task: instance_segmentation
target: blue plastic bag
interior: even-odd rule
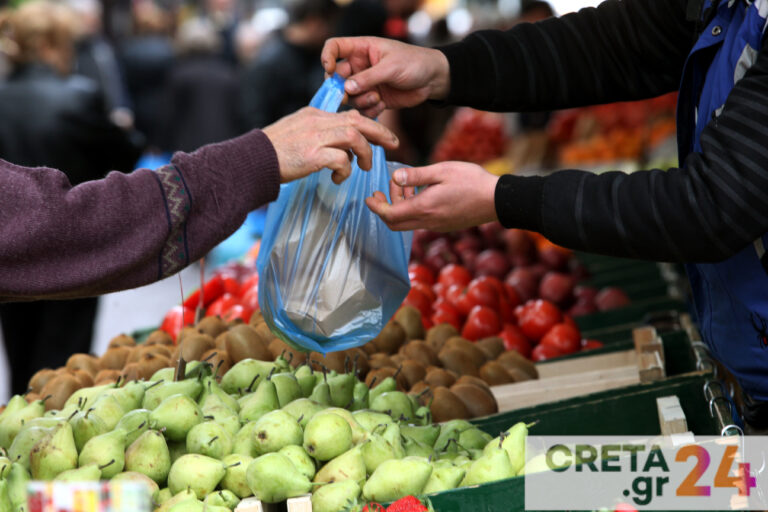
[[[375,337],[401,304],[410,289],[408,262],[411,246],[411,233],[394,233],[365,205],[365,199],[378,189],[389,195],[389,172],[383,149],[373,145],[373,167],[368,173],[358,168],[356,158],[352,163],[352,174],[340,186],[332,183],[330,170],[326,169],[302,179],[282,186],[278,200],[269,206],[257,266],[260,277],[259,302],[265,319],[272,331],[287,343],[300,349],[327,353],[363,345]],[[336,75],[326,80],[309,105],[330,112],[336,112],[343,98],[343,79]]]

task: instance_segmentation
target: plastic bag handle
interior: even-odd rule
[[[337,112],[342,103],[344,95],[344,85],[345,79],[334,72],[334,75],[326,79],[322,85],[315,94],[310,103],[310,106],[327,112]]]

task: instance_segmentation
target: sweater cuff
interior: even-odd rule
[[[510,175],[504,175],[498,180],[495,191],[495,209],[500,222],[505,228],[516,228],[539,232],[542,230],[542,208],[545,177],[522,177]]]
[[[449,64],[450,90],[445,100],[433,102],[437,104],[459,104],[463,105],[472,103],[473,98],[481,96],[480,91],[484,91],[486,86],[479,87],[475,80],[467,77],[483,76],[481,70],[493,65],[489,57],[483,42],[477,37],[470,35],[462,41],[444,46],[435,48],[445,55]]]

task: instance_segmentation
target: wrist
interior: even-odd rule
[[[447,57],[442,51],[431,49],[432,54],[431,58],[434,66],[429,87],[430,89],[428,99],[433,100],[443,100],[448,97],[450,90],[450,66]]]

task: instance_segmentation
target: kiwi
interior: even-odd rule
[[[71,370],[71,374],[79,381],[80,387],[90,387],[94,385],[94,378],[91,374],[84,370],[79,368],[72,371]]]
[[[265,346],[268,346],[271,340],[275,338],[275,334],[271,331],[268,325],[264,322],[259,324],[253,328],[258,336]]]
[[[155,355],[160,355],[165,357],[169,359],[171,358],[175,350],[171,350],[171,347],[164,345],[154,345],[145,348],[142,355],[149,353]]]
[[[141,379],[147,380],[150,379],[155,372],[163,368],[171,366],[171,363],[169,357],[151,352],[145,352],[142,356],[138,363],[140,370]]]
[[[197,335],[187,337],[177,346],[176,350],[172,356],[171,365],[175,364],[179,357],[183,358],[186,361],[198,361],[202,359],[201,355],[215,347],[214,339],[210,336],[199,332]]]
[[[274,359],[282,355],[289,362],[292,367],[296,368],[305,362],[307,358],[307,352],[302,352],[291,347],[279,338],[273,338],[268,346],[268,349],[271,353]]]
[[[57,371],[49,368],[45,368],[36,372],[31,378],[29,382],[28,388],[35,393],[39,393],[48,381],[55,377],[57,375]]]
[[[432,396],[430,387],[425,381],[421,381],[416,383],[409,391],[408,394],[416,396],[419,395],[419,402],[423,405],[427,404]],[[425,393],[428,389],[430,391]]]
[[[219,316],[208,316],[199,321],[196,326],[199,331],[210,336],[215,339],[219,335],[227,330],[226,324],[224,322]]]
[[[371,370],[387,367],[391,367],[395,368],[397,366],[387,354],[381,352],[372,355],[368,360],[368,363]]]
[[[491,415],[498,412],[498,405],[493,395],[480,387],[470,384],[462,384],[456,383],[449,390],[460,399],[473,418]]]
[[[226,334],[226,338],[224,346],[233,364],[248,358],[257,360],[270,361],[274,359],[271,353],[268,349],[268,345],[261,339],[255,328],[249,325],[241,324],[230,329]]]
[[[259,310],[255,310],[251,316],[248,323],[253,326],[256,326],[260,324],[265,322],[262,312]]]
[[[400,391],[406,391],[408,383],[404,376],[396,369],[387,367],[389,368],[383,368],[369,372],[365,382],[367,386],[374,388],[382,382],[388,377],[394,377],[397,383],[397,389]]]
[[[139,362],[134,362],[126,365],[123,369],[120,374],[121,379],[127,381],[134,381],[142,379],[142,372],[141,367]]]
[[[356,376],[359,378],[364,379],[367,374],[370,370],[370,366],[368,360],[368,356],[362,348],[356,347],[343,351],[350,357],[351,365],[357,371]]]
[[[329,353],[324,356],[317,352],[310,352],[308,359],[310,366],[315,370],[320,372],[324,366],[329,371],[335,371],[341,373],[346,373],[345,364],[352,365],[347,356],[347,355],[342,352],[335,352]]]
[[[450,348],[446,347],[441,350],[438,357],[444,368],[458,375],[468,375],[477,376],[478,374],[477,368],[471,360],[467,352],[458,348]]]
[[[228,333],[229,332],[225,331],[218,335],[215,339],[215,347],[220,350],[226,350],[226,341]]]
[[[121,346],[132,347],[136,345],[134,338],[125,334],[121,334],[111,339],[108,345],[108,348],[120,347]]]
[[[379,351],[388,354],[392,354],[398,351],[398,349],[406,342],[406,333],[402,326],[394,321],[389,321],[384,327],[377,337],[372,342]]]
[[[449,387],[455,383],[456,379],[453,375],[444,369],[438,368],[427,373],[424,380],[431,388],[435,388],[439,386]]]
[[[399,352],[405,359],[413,359],[419,361],[424,367],[437,364],[438,359],[435,353],[432,349],[425,341],[419,340],[413,340],[404,345]]]
[[[127,346],[119,346],[109,349],[100,357],[100,365],[101,369],[114,370],[120,370],[125,366],[127,359],[134,349]]]
[[[93,378],[100,369],[99,359],[93,355],[87,354],[73,354],[67,361],[66,368],[73,371],[77,369],[81,369],[89,373]]]
[[[534,364],[529,360],[514,350],[508,350],[497,357],[496,361],[505,366],[509,370],[512,368],[518,368],[523,371],[524,371],[533,379],[538,379],[538,372]]]
[[[445,323],[447,324],[440,324],[431,328],[427,332],[425,341],[428,343],[435,353],[439,353],[447,339],[460,335],[458,331],[453,325]]]
[[[395,368],[399,367],[406,358],[401,354],[397,353],[399,354],[391,355],[390,359],[393,363]]]
[[[496,361],[489,361],[479,369],[479,377],[485,381],[488,385],[493,386],[506,384],[514,381],[505,367]]]
[[[39,394],[44,397],[51,397],[46,400],[45,405],[45,410],[61,410],[69,397],[76,391],[82,387],[75,376],[68,373],[61,373],[46,384]]]
[[[529,373],[526,372],[517,367],[513,367],[506,370],[513,382],[522,382],[530,380],[534,380]]]
[[[232,367],[232,363],[227,352],[219,349],[213,349],[203,354],[202,358],[212,365],[215,372],[217,371],[217,376],[222,376]]]
[[[404,361],[403,360],[401,372],[405,378],[408,384],[408,389],[412,389],[414,385],[423,380],[426,375],[425,367],[418,360],[409,359]]]
[[[178,335],[176,342],[177,345],[181,343],[188,337],[197,335],[202,333],[198,329],[192,326],[186,326],[181,329]]]
[[[475,344],[485,355],[488,361],[496,359],[499,355],[505,351],[504,341],[498,337],[490,337],[479,340]]]
[[[120,376],[121,371],[116,369],[103,369],[98,373],[94,379],[94,385],[99,385],[112,382],[116,382]]]
[[[473,364],[478,367],[482,366],[487,360],[485,353],[471,342],[461,337],[452,337],[445,342],[443,349],[450,348],[457,348],[465,351],[470,358]]]
[[[462,375],[457,379],[456,384],[468,384],[475,385],[485,390],[489,393],[491,393],[490,386],[483,380],[478,377],[467,375]]]
[[[440,386],[432,390],[433,396],[432,402],[430,406],[430,410],[432,414],[433,422],[440,423],[454,419],[470,419],[471,416],[469,411],[462,401],[455,394],[445,387]]]
[[[402,326],[406,334],[406,340],[423,339],[425,334],[420,312],[416,307],[405,305],[394,315],[394,321]]]
[[[171,336],[167,332],[160,330],[156,330],[149,334],[143,345],[151,346],[155,345],[174,346],[175,344]]]
[[[154,350],[155,346],[148,347],[143,345],[137,345],[136,347],[132,348],[130,353],[125,361],[125,365],[131,364],[139,361],[144,354],[150,352]]]
[[[369,356],[379,352],[379,350],[375,343],[372,341],[367,343],[361,347],[364,352]]]
[[[29,404],[33,402],[41,399],[42,397],[38,394],[34,392],[30,392],[25,395],[25,398]],[[0,409],[0,414],[5,410],[6,406],[4,404]]]

